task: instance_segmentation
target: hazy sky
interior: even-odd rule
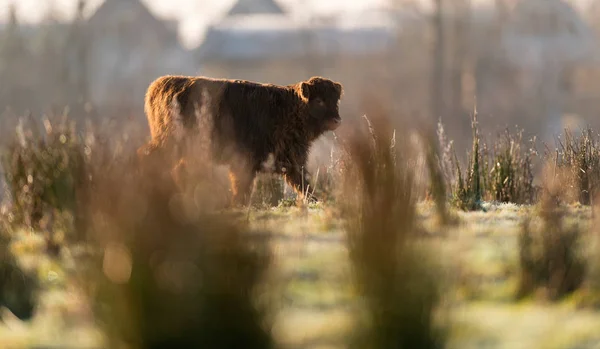
[[[198,39],[207,23],[221,15],[232,5],[235,0],[143,0],[155,15],[171,17],[180,21],[180,32],[183,42],[190,46],[197,44]],[[18,13],[21,20],[27,22],[34,22],[39,20],[53,5],[58,15],[68,19],[74,13],[77,0],[0,0],[0,22],[7,18],[7,11],[11,3],[17,4]],[[296,6],[303,6],[308,5],[311,10],[320,13],[326,12],[355,11],[385,3],[390,0],[278,0],[279,3],[292,9]],[[88,12],[92,12],[105,0],[89,0]],[[474,3],[488,2],[492,0],[470,0]],[[571,1],[583,3],[595,0],[573,0]],[[431,0],[419,0],[427,4]]]
[[[235,0],[141,0],[157,15],[170,17],[180,20],[180,30],[183,40],[188,44],[193,45],[207,23],[221,14],[231,6]],[[19,17],[23,22],[38,22],[50,8],[54,7],[58,16],[69,18],[74,13],[77,0],[0,0],[0,22],[7,18],[7,12],[10,4],[16,4]],[[310,4],[310,8],[317,12],[324,12],[344,10],[354,11],[386,2],[386,0],[281,0],[277,1],[283,6],[294,8],[295,4]],[[88,12],[92,12],[105,0],[88,0]]]

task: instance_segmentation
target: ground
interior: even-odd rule
[[[444,282],[444,309],[448,310],[453,320],[449,348],[504,348],[517,349],[600,348],[600,311],[577,307],[577,294],[558,303],[547,303],[537,298],[514,302],[513,295],[518,279],[518,252],[517,239],[520,221],[534,208],[512,205],[485,204],[485,212],[459,213],[461,224],[443,232],[437,231],[433,222],[433,208],[426,203],[418,206],[420,221],[426,229],[427,239],[436,253],[435,259],[449,277]],[[345,335],[351,330],[351,315],[354,311],[353,290],[349,283],[350,273],[341,226],[329,208],[317,207],[304,210],[297,208],[277,208],[250,212],[249,217],[253,226],[274,231],[271,240],[277,256],[277,271],[283,276],[285,293],[284,306],[276,322],[275,333],[278,340],[292,348],[343,348]],[[41,306],[31,323],[23,323],[4,314],[5,325],[0,325],[0,347],[5,348],[97,348],[100,335],[94,327],[84,302],[77,289],[65,276],[72,267],[67,254],[61,263],[53,262],[42,252],[43,242],[39,235],[23,231],[19,233],[13,247],[23,265],[35,267],[44,285]],[[567,219],[578,221],[589,227],[592,212],[589,207],[570,207]]]

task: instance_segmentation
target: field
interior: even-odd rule
[[[447,281],[455,285],[443,287],[454,322],[448,348],[600,348],[600,312],[587,309],[579,309],[575,297],[556,304],[532,300],[517,302],[513,300],[518,274],[518,237],[519,223],[532,208],[508,204],[487,206],[488,212],[464,213],[460,215],[461,225],[443,234],[432,228],[427,230],[428,240],[439,252],[438,259],[456,279]],[[276,334],[281,342],[292,348],[344,348],[344,339],[351,329],[351,316],[355,307],[343,234],[335,221],[331,222],[327,209],[314,208],[304,212],[294,208],[252,212],[251,223],[258,227],[277,227],[277,233],[270,237],[278,259],[277,266],[286,281],[283,307],[276,328]],[[0,333],[5,348],[96,348],[99,344],[98,334],[81,298],[65,277],[69,268],[68,263],[52,261],[43,257],[43,242],[35,235],[23,232],[14,244],[24,264],[33,258],[37,264],[38,275],[44,282],[43,306],[30,324],[22,324],[17,320],[8,318]],[[591,210],[584,207],[571,207],[567,218],[589,223]],[[419,209],[419,217],[425,223],[432,220],[432,206],[422,205]]]
[[[214,183],[198,184],[191,197],[179,196],[185,214],[174,213],[170,187],[144,191],[160,181],[159,177],[136,177],[126,161],[88,157],[86,171],[102,178],[93,186],[76,184],[81,172],[71,171],[81,145],[64,133],[57,133],[58,144],[50,133],[39,153],[51,154],[53,148],[70,160],[59,175],[52,171],[54,197],[40,196],[43,205],[23,199],[20,207],[3,207],[3,236],[6,240],[5,263],[33,276],[32,287],[37,293],[33,317],[21,320],[4,307],[0,329],[0,348],[108,348],[105,340],[130,341],[129,348],[198,347],[198,343],[212,343],[214,348],[234,348],[236,338],[248,348],[405,348],[600,348],[600,329],[598,254],[593,203],[584,202],[588,197],[570,194],[571,187],[585,181],[569,181],[569,176],[554,175],[554,187],[544,181],[542,192],[532,204],[515,203],[534,190],[521,165],[528,165],[526,149],[503,153],[501,142],[494,144],[500,157],[489,163],[483,156],[470,159],[465,176],[447,181],[443,169],[428,171],[425,196],[417,194],[421,178],[413,173],[407,145],[396,135],[383,137],[386,123],[376,119],[366,134],[350,137],[341,177],[329,172],[341,191],[330,201],[312,203],[283,199],[276,205],[258,205],[248,208],[210,211],[201,206],[214,204],[209,198],[217,196]],[[595,140],[583,136],[568,143],[590,145],[562,152],[553,165],[573,174],[568,159],[575,158],[589,165],[587,183],[596,183],[597,156]],[[14,287],[3,268],[0,305],[13,306],[26,292]],[[36,199],[35,176],[27,175],[27,170],[7,172],[9,185],[22,171],[29,186],[23,196]],[[39,174],[44,171],[20,145],[9,149]],[[92,211],[90,219],[71,202],[70,192],[83,193],[83,207]],[[164,258],[170,269],[164,275],[155,269],[156,258]],[[249,300],[258,294],[267,312]],[[145,218],[133,218],[139,205],[144,206]],[[201,214],[185,211],[190,199]],[[269,324],[266,336],[260,328],[263,320]],[[474,153],[479,153],[479,138],[474,139]],[[497,171],[489,171],[489,164],[497,164]],[[391,157],[385,149],[397,149]]]

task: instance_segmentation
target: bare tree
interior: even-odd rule
[[[78,101],[83,102],[88,102],[88,80],[87,71],[88,39],[85,24],[84,12],[87,4],[86,0],[79,0],[78,3],[76,16],[72,24],[66,44],[65,50],[68,54],[68,58],[65,62],[69,67],[69,82],[74,93],[77,97]]]
[[[3,32],[0,41],[0,78],[2,82],[0,89],[0,98],[1,108],[11,107],[17,109],[26,107],[22,96],[28,96],[27,87],[32,77],[30,64],[31,58],[28,48],[22,35],[15,6],[11,5],[9,11],[9,18],[7,27]]]
[[[432,25],[434,29],[434,40],[433,61],[431,87],[432,96],[431,105],[431,114],[434,119],[443,118],[444,104],[444,75],[445,49],[444,26],[444,0],[434,0],[435,10],[432,20]]]
[[[463,101],[463,77],[469,54],[469,46],[470,0],[454,0],[452,4],[453,6],[453,27],[452,64],[450,78],[450,109],[454,117],[462,115],[464,110]]]

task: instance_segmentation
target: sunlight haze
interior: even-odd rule
[[[179,32],[182,43],[189,47],[194,47],[198,45],[207,24],[217,19],[233,4],[234,0],[217,0],[213,1],[201,0],[140,0],[147,5],[156,16],[172,18],[180,21]],[[6,18],[10,4],[16,4],[20,20],[27,23],[39,21],[53,6],[55,15],[62,19],[69,19],[75,11],[77,0],[0,0],[0,23]],[[395,0],[330,0],[326,1],[318,0],[278,0],[277,2],[294,13],[300,13],[299,8],[306,5],[309,12],[320,14],[333,13],[343,11],[353,12],[385,5]],[[104,0],[88,0],[87,14],[93,13]],[[593,0],[574,0],[569,2],[584,7]],[[472,0],[472,4],[493,3],[493,0]],[[420,0],[422,6],[427,7],[431,4],[431,0]]]
[[[204,0],[140,0],[147,5],[151,11],[158,16],[179,19],[181,40],[188,46],[196,46],[206,25],[220,16],[233,4],[233,0],[208,1]],[[7,16],[8,9],[11,4],[16,4],[20,21],[28,23],[39,21],[53,6],[56,16],[62,19],[69,19],[73,14],[78,0],[0,0],[0,19],[2,23]],[[288,0],[279,0],[278,3],[292,11],[305,4],[310,4],[310,10],[319,13],[326,13],[334,11],[356,11],[366,8],[384,4],[387,0],[331,0],[327,1],[309,0],[300,1]],[[92,13],[104,0],[88,0],[87,14]]]

